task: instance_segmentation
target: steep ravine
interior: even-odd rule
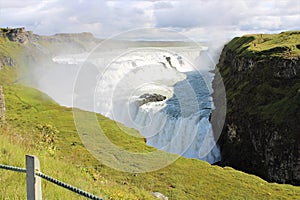
[[[68,47],[67,43],[59,43],[60,39],[50,39],[35,41],[29,40],[26,44],[19,41],[12,41],[0,35],[0,57],[10,57],[15,65],[10,64],[3,59],[5,64],[0,71],[0,83],[3,87],[5,96],[6,116],[7,126],[0,126],[0,163],[23,167],[25,154],[30,153],[38,156],[41,160],[42,171],[56,178],[106,199],[154,199],[153,194],[158,195],[163,194],[171,199],[190,200],[197,199],[297,199],[300,193],[300,188],[288,185],[270,184],[257,177],[246,174],[228,167],[223,168],[195,159],[180,158],[169,166],[153,172],[133,174],[121,172],[105,165],[94,157],[86,150],[77,133],[71,108],[61,107],[46,95],[33,88],[25,86],[21,81],[15,81],[19,78],[20,68],[26,72],[34,62],[38,63],[42,60],[47,60],[36,67],[52,67],[48,64],[47,55],[51,58],[51,54],[57,55],[56,48],[63,46]],[[100,125],[107,131],[106,136],[118,147],[130,152],[149,153],[156,149],[148,147],[140,137],[134,137],[138,132],[123,126],[100,115],[96,115]],[[26,181],[20,181],[20,177],[13,173],[1,171],[1,186],[0,199],[24,199],[26,195]],[[55,186],[51,187],[43,184],[43,198],[48,199],[78,199],[75,193],[70,193]],[[40,125],[50,131],[51,141],[44,138],[46,131],[39,129]],[[82,46],[76,42],[81,40],[73,41],[69,46]],[[75,53],[80,52],[85,48],[74,49]],[[66,34],[72,38],[66,40],[72,40],[73,36]]]
[[[227,165],[243,171],[257,175],[269,181],[300,185],[300,67],[300,56],[299,52],[300,36],[300,32],[288,32],[275,35],[254,35],[235,38],[225,46],[220,56],[219,62],[217,66],[222,77],[226,91],[227,105],[227,112],[224,127],[218,142],[220,146],[222,158],[221,165]],[[218,102],[218,88],[221,81],[216,79],[213,83],[216,108],[224,106]],[[213,128],[216,129],[217,125],[213,123]]]

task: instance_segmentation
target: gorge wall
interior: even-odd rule
[[[281,183],[288,183],[296,185],[300,185],[300,71],[300,32],[295,31],[272,35],[251,35],[235,38],[226,45],[221,54],[217,67],[223,80],[226,91],[227,105],[227,112],[224,127],[218,142],[220,146],[222,158],[221,165],[228,165],[240,170],[257,175],[269,181],[273,181]],[[215,107],[221,108],[226,106],[218,102],[218,88],[221,83],[221,79],[216,78],[213,83]],[[217,123],[213,124],[214,129],[219,128]]]

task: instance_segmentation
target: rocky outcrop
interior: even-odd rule
[[[27,30],[23,27],[21,28],[2,28],[0,31],[0,36],[2,37],[6,37],[11,41],[18,42],[22,44],[26,44],[29,40],[29,38],[33,35],[31,31],[25,31]]]
[[[225,46],[222,52],[217,66],[222,77],[226,89],[227,105],[227,113],[224,127],[218,142],[220,146],[222,158],[221,165],[228,165],[240,170],[257,175],[269,181],[300,185],[300,85],[300,57],[296,53],[292,56],[282,56],[290,53],[269,55],[272,50],[263,52],[249,50],[251,43],[255,38],[243,37],[234,39]],[[216,107],[223,106],[218,104],[216,91],[214,95]],[[217,91],[219,82],[215,81],[213,83],[214,90]]]
[[[10,57],[6,56],[1,57],[0,55],[0,70],[5,66],[13,67],[16,66],[16,61]]]
[[[161,200],[168,200],[168,197],[167,197],[161,193],[157,192],[153,192],[152,195],[158,199]]]
[[[155,94],[144,94],[139,97],[140,99],[138,101],[138,105],[141,106],[147,103],[152,102],[157,102],[162,101],[166,99],[166,97],[162,95],[154,93]]]

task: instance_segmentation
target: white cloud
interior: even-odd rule
[[[37,5],[45,3],[48,0],[29,0],[25,1],[15,0],[1,0],[0,3],[0,7],[1,9],[8,8],[21,8],[26,7],[30,5]]]
[[[212,0],[208,1],[202,0],[170,1],[166,0],[162,1],[156,1],[150,0],[146,1],[114,0],[116,1],[93,0],[30,0],[26,1],[22,0],[0,0],[0,26],[4,27],[9,26],[23,26],[39,34],[53,34],[59,32],[79,32],[88,31],[93,33],[99,37],[108,37],[115,34],[132,29],[144,27],[151,27],[172,28],[177,31],[187,34],[195,39],[219,37],[230,37],[238,33],[242,34],[250,32],[270,32],[294,29],[300,29],[300,1],[288,0],[267,0],[263,1],[251,0]]]
[[[199,1],[188,0],[186,1],[179,1],[172,4],[174,8],[166,10],[154,10],[155,22],[156,26],[161,27],[172,27],[178,29],[182,29],[182,31],[195,38],[206,38],[227,37],[227,36],[231,37],[237,33],[243,34],[255,32],[273,32],[292,29],[300,29],[300,1],[286,0],[268,0],[264,1],[248,0],[221,0]]]
[[[154,3],[153,9],[154,8],[155,10],[164,9],[168,9],[173,8],[173,6],[172,2],[168,1],[161,1]]]

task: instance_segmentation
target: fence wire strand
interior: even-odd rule
[[[91,199],[96,200],[103,200],[103,199],[96,196],[92,194],[80,189],[70,185],[52,177],[47,175],[40,172],[37,172],[36,175],[46,180],[55,184],[71,191],[78,194]]]
[[[13,171],[19,172],[26,173],[26,168],[21,168],[13,166],[6,165],[0,164],[0,168],[8,170]]]
[[[97,200],[103,200],[105,199],[96,196],[92,194],[80,189],[70,185],[52,177],[42,173],[43,172],[36,172],[35,175],[40,177],[59,186],[69,190],[82,196],[86,197],[90,199]],[[18,172],[26,173],[26,168],[21,168],[13,166],[6,165],[0,164],[0,168],[3,169]]]

